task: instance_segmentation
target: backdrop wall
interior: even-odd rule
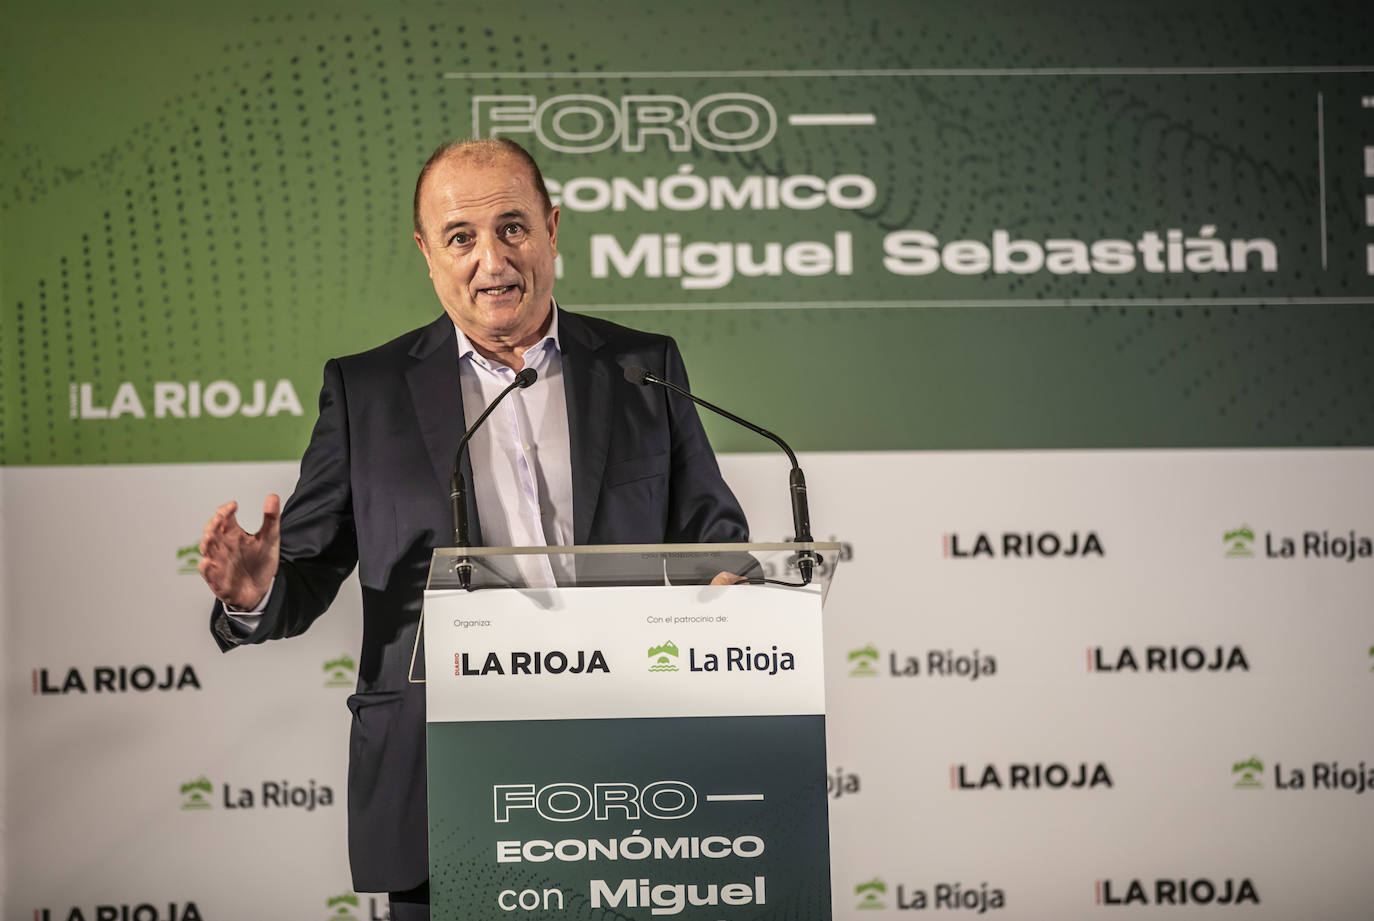
[[[561,206],[559,303],[678,338],[699,392],[784,435],[805,454],[817,535],[847,542],[827,624],[835,916],[929,909],[1086,917],[1127,907],[1199,917],[1229,907],[1253,917],[1363,917],[1374,891],[1362,861],[1373,842],[1374,760],[1366,720],[1374,676],[1374,493],[1369,478],[1374,421],[1374,78],[1368,5],[1200,4],[698,4],[648,12],[640,5],[243,4],[203,9],[146,1],[6,10],[1,206],[0,440],[6,916],[45,918],[375,917],[385,905],[349,891],[343,828],[347,709],[360,628],[355,588],[305,638],[221,657],[208,637],[193,544],[217,503],[288,491],[312,421],[321,364],[429,321],[439,310],[408,229],[417,167],[444,138],[502,132],[535,152]],[[788,536],[782,462],[747,433],[705,421],[760,540]]]

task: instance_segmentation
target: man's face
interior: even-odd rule
[[[426,260],[435,290],[447,314],[472,341],[493,351],[523,348],[533,343],[546,328],[551,309],[559,213],[556,207],[547,215],[526,166],[511,156],[476,162],[466,157],[449,157],[435,164],[422,187],[419,212],[422,231],[414,236]]]

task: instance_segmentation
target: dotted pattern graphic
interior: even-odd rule
[[[779,9],[762,1],[654,11],[613,3],[595,18],[560,3],[533,10],[478,3],[462,18],[432,3],[400,3],[387,13],[280,11],[245,17],[201,50],[188,72],[97,120],[82,147],[54,147],[64,115],[44,109],[45,87],[11,81],[10,127],[1,146],[0,221],[4,222],[0,462],[46,464],[295,458],[310,426],[315,385],[324,358],[369,347],[433,317],[438,308],[409,235],[409,201],[417,165],[442,138],[469,133],[474,94],[675,94],[689,100],[724,91],[764,95],[784,119],[775,141],[758,151],[567,155],[533,147],[550,177],[669,177],[686,164],[699,176],[870,175],[879,196],[863,211],[564,212],[562,301],[585,308],[621,304],[1076,300],[1099,306],[613,312],[607,316],[677,335],[708,394],[769,421],[804,449],[839,449],[1330,444],[1374,444],[1374,314],[1368,304],[1114,306],[1119,298],[1371,298],[1360,152],[1374,137],[1367,97],[1374,74],[924,76],[895,78],[619,77],[621,71],[868,68],[1247,67],[1361,63],[1374,14],[1365,4],[1332,4],[1323,17],[1273,3],[1210,5],[1164,17],[1085,4],[1034,10],[1011,4],[975,15],[952,3],[846,9],[812,2]],[[994,227],[1028,240],[1132,238],[1147,230],[1195,235],[1211,221],[1218,239],[1272,237],[1282,256],[1278,273],[896,276],[881,267],[883,237],[904,228],[987,243]],[[591,234],[679,233],[684,241],[829,241],[841,229],[854,235],[856,272],[850,277],[739,278],[723,291],[687,292],[675,278],[591,279]],[[227,380],[248,404],[259,380],[268,395],[287,379],[304,413],[154,418],[158,381],[190,391]],[[775,381],[813,380],[817,367],[868,367],[892,362],[908,383],[871,394],[862,375],[840,375],[806,401],[752,387],[762,366]],[[178,27],[152,23],[146,45],[128,49],[127,70],[152,72]],[[787,113],[873,112],[871,128],[791,128]],[[126,381],[148,418],[82,419],[87,410],[113,412]],[[584,72],[583,78],[445,79],[445,73]],[[45,31],[16,24],[13,51],[39,58]],[[1324,96],[1325,190],[1318,188],[1315,100]],[[723,450],[759,450],[750,435],[710,426]],[[1321,267],[1320,192],[1325,191],[1327,267]]]

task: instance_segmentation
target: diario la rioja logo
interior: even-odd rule
[[[199,690],[201,686],[194,667],[188,663],[160,666],[136,665],[54,668],[32,668],[32,694],[37,695],[67,695],[72,694]]]
[[[1246,904],[1260,904],[1260,899],[1253,882],[1248,877],[1238,880],[1230,878],[1217,881],[1205,878],[1188,878],[1147,880],[1137,878],[1128,880],[1098,879],[1095,884],[1096,903],[1103,906],[1200,905],[1228,906]]]
[[[943,557],[951,559],[1040,558],[1070,558],[1105,557],[1105,552],[1101,537],[1094,531],[1072,531],[1064,534],[1054,531],[1027,531],[996,534],[981,532],[972,535],[948,532],[942,536]]]

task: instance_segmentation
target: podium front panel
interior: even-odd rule
[[[658,586],[430,591],[426,598],[425,662],[427,679],[431,889],[434,916],[473,919],[525,916],[554,918],[823,919],[830,917],[820,590],[750,586]]]

